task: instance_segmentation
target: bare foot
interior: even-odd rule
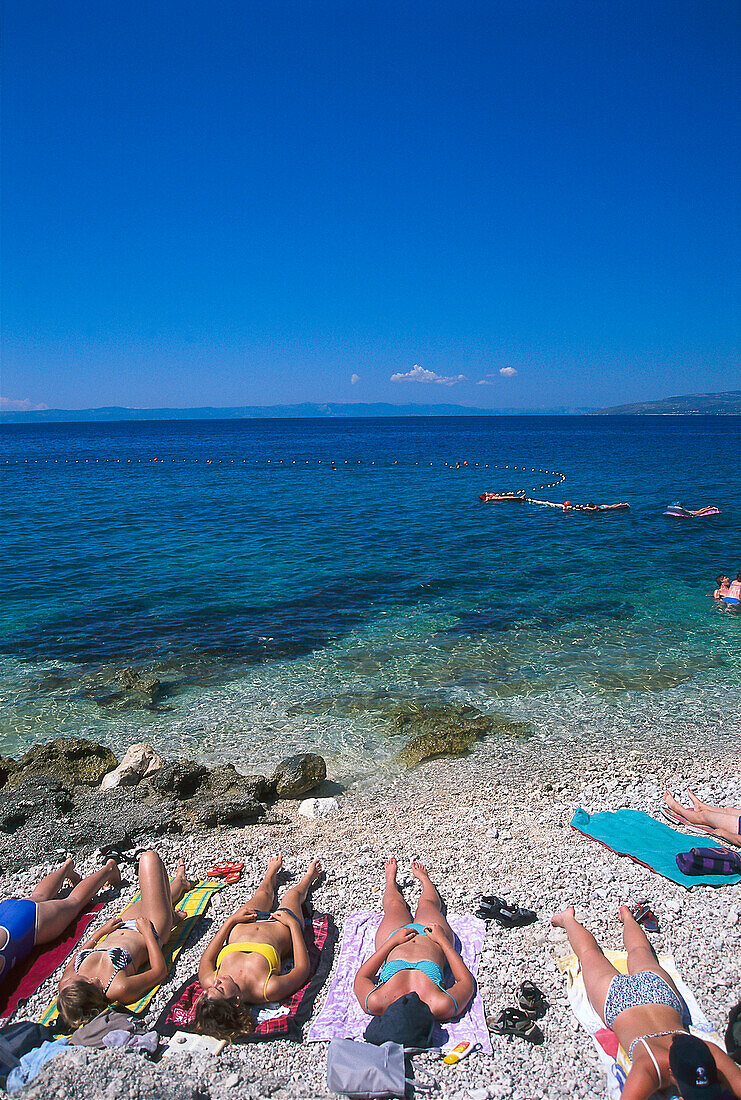
[[[302,880],[302,884],[306,884],[307,888],[309,888],[317,883],[323,873],[323,869],[319,860],[314,858],[310,863]]]
[[[695,795],[693,791],[687,788],[687,793],[693,805],[695,812],[700,812],[708,808],[708,804],[703,802]]]
[[[396,858],[392,856],[386,861],[385,870],[386,879],[395,883],[397,877],[398,865]]]
[[[568,920],[575,919],[575,910],[573,906],[569,906],[552,916],[550,922],[552,926],[556,927],[565,928]]]
[[[64,862],[65,875],[65,879],[70,885],[73,888],[81,882],[82,876],[75,870],[73,858],[71,857]]]
[[[426,865],[417,860],[411,862],[410,868],[413,876],[421,881],[428,880],[429,876]]]
[[[172,889],[178,893],[178,897],[182,897],[182,895],[192,889],[193,883],[187,876],[185,868],[185,863],[183,858],[178,858],[176,866],[176,873],[172,885]]]
[[[667,790],[664,794],[663,799],[664,803],[668,808],[681,817],[685,818],[688,813],[692,813],[692,809],[684,806]]]
[[[268,879],[277,877],[283,867],[283,857],[281,852],[279,854],[271,858],[268,862],[265,878]]]
[[[624,904],[619,907],[619,918],[621,922],[625,925],[626,919],[634,920],[634,919],[629,907]]]
[[[106,868],[108,869],[107,882],[114,889],[121,885],[121,874],[117,863],[113,858],[106,861]]]

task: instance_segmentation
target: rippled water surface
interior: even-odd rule
[[[620,737],[737,743],[741,729],[741,614],[722,609],[706,596],[719,569],[734,575],[741,567],[741,508],[723,488],[739,484],[739,421],[732,418],[556,418],[192,422],[6,426],[0,439],[4,597],[0,618],[0,752],[9,753],[56,734],[82,734],[120,747],[144,739],[165,751],[263,768],[289,751],[315,746],[331,758],[336,775],[363,774],[396,754],[404,742],[394,722],[400,711],[425,704],[452,710],[463,704],[530,725],[544,739]],[[586,516],[523,504],[479,504],[480,491],[522,487],[541,499],[632,503],[628,513]],[[662,516],[666,503],[677,498],[690,508],[716,502],[721,516],[682,521]],[[162,682],[155,699],[123,688],[118,677],[127,665]]]

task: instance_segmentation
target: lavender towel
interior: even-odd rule
[[[307,1042],[328,1041],[337,1038],[361,1039],[370,1019],[360,1007],[353,991],[354,978],[359,966],[375,951],[375,935],[382,918],[378,912],[361,912],[349,916],[345,923],[341,947],[334,976],[324,1005],[308,1032]],[[461,1017],[437,1026],[433,1038],[434,1046],[450,1049],[464,1039],[480,1043],[482,1052],[492,1054],[492,1047],[486,1023],[482,996],[477,987],[474,999]],[[484,940],[485,923],[474,916],[448,916],[448,921],[459,942],[457,946],[467,967],[475,977]]]

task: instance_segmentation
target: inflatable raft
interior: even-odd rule
[[[695,518],[720,514],[720,510],[715,506],[706,506],[696,510],[685,509],[679,502],[668,505],[664,515],[674,516],[681,518]]]
[[[487,503],[492,502],[524,502],[526,499],[524,492],[518,493],[503,493],[485,492],[479,496],[480,501]]]

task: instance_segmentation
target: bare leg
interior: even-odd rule
[[[288,909],[296,915],[299,920],[303,922],[302,906],[311,888],[321,876],[322,868],[319,860],[312,860],[305,874],[296,886],[288,890],[280,901],[280,908]]]
[[[252,908],[266,912],[271,912],[275,905],[276,897],[277,879],[283,865],[283,856],[279,854],[269,860],[265,876],[247,904]]]
[[[38,901],[48,901],[56,899],[64,884],[68,882],[74,887],[81,881],[81,877],[74,869],[73,859],[69,858],[59,867],[43,878],[35,888],[31,895],[31,900]]]
[[[375,941],[376,948],[380,947],[396,930],[412,921],[411,913],[399,889],[396,881],[397,867],[397,860],[392,856],[385,865],[385,875],[386,883],[382,901],[384,915],[376,934]]]
[[[139,880],[141,899],[122,912],[122,920],[133,919],[142,916],[153,923],[162,944],[167,941],[176,922],[174,903],[181,898],[190,885],[186,877],[182,860],[178,864],[178,871],[171,886],[164,864],[158,854],[151,849],[143,853],[139,861]]]
[[[741,818],[741,808],[729,806],[725,807],[714,807],[704,803],[696,797],[692,791],[687,791],[693,804],[690,809],[676,800],[667,790],[664,795],[664,802],[672,811],[690,824],[704,826],[711,829],[724,839],[736,844],[741,843],[741,836],[739,832],[739,822]]]
[[[415,922],[426,926],[435,923],[441,926],[452,944],[454,941],[454,935],[447,921],[442,913],[440,896],[436,888],[430,879],[425,865],[417,861],[413,861],[411,865],[412,873],[422,886],[422,891],[415,914]]]
[[[575,919],[574,907],[568,907],[551,918],[551,924],[556,927],[561,927],[567,932],[571,946],[577,957],[581,967],[588,998],[593,1007],[603,1020],[605,1001],[610,983],[618,972],[604,955],[596,940],[588,930]]]
[[[37,901],[36,931],[35,944],[42,944],[50,942],[57,938],[80,914],[105,885],[118,886],[121,878],[117,863],[111,859],[97,872],[78,881],[66,899],[46,899],[37,897],[39,889],[46,893],[54,884],[47,881],[60,873],[67,864],[41,882],[32,895],[32,900]],[[66,871],[62,878],[70,876]]]
[[[653,950],[643,930],[633,917],[628,907],[623,904],[618,912],[623,925],[623,940],[627,953],[627,967],[630,975],[646,971],[650,971],[659,974],[669,985],[681,997],[669,974],[661,967]]]

